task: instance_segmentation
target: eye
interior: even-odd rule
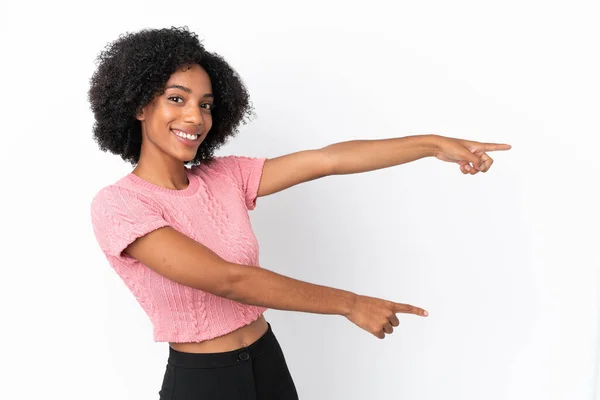
[[[211,103],[204,103],[199,106],[208,111],[213,111],[215,107],[215,104]]]
[[[174,99],[178,99],[182,101],[183,101],[183,98],[179,96],[171,96],[167,98],[170,100]],[[176,100],[175,102],[177,102]]]

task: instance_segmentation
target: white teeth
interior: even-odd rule
[[[173,130],[174,133],[178,136],[189,139],[190,140],[196,140],[198,137],[198,135],[193,135],[182,132],[181,131]]]

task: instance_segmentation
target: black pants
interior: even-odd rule
[[[169,355],[163,382],[160,392],[160,400],[289,400],[298,400],[298,395],[280,346],[269,324],[268,331],[258,340],[249,346],[230,352],[202,354],[180,352],[169,347]]]

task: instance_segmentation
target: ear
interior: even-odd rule
[[[136,115],[136,119],[140,121],[146,120],[145,119],[145,108],[143,108],[137,112]]]

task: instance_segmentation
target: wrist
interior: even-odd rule
[[[346,301],[343,303],[345,303],[342,308],[341,315],[347,318],[350,316],[357,300],[358,296],[357,294],[351,292],[347,292],[348,294]]]
[[[433,157],[437,156],[441,149],[441,142],[443,137],[439,135],[433,134],[429,134],[427,135],[423,135],[423,140],[427,149],[428,156]]]

